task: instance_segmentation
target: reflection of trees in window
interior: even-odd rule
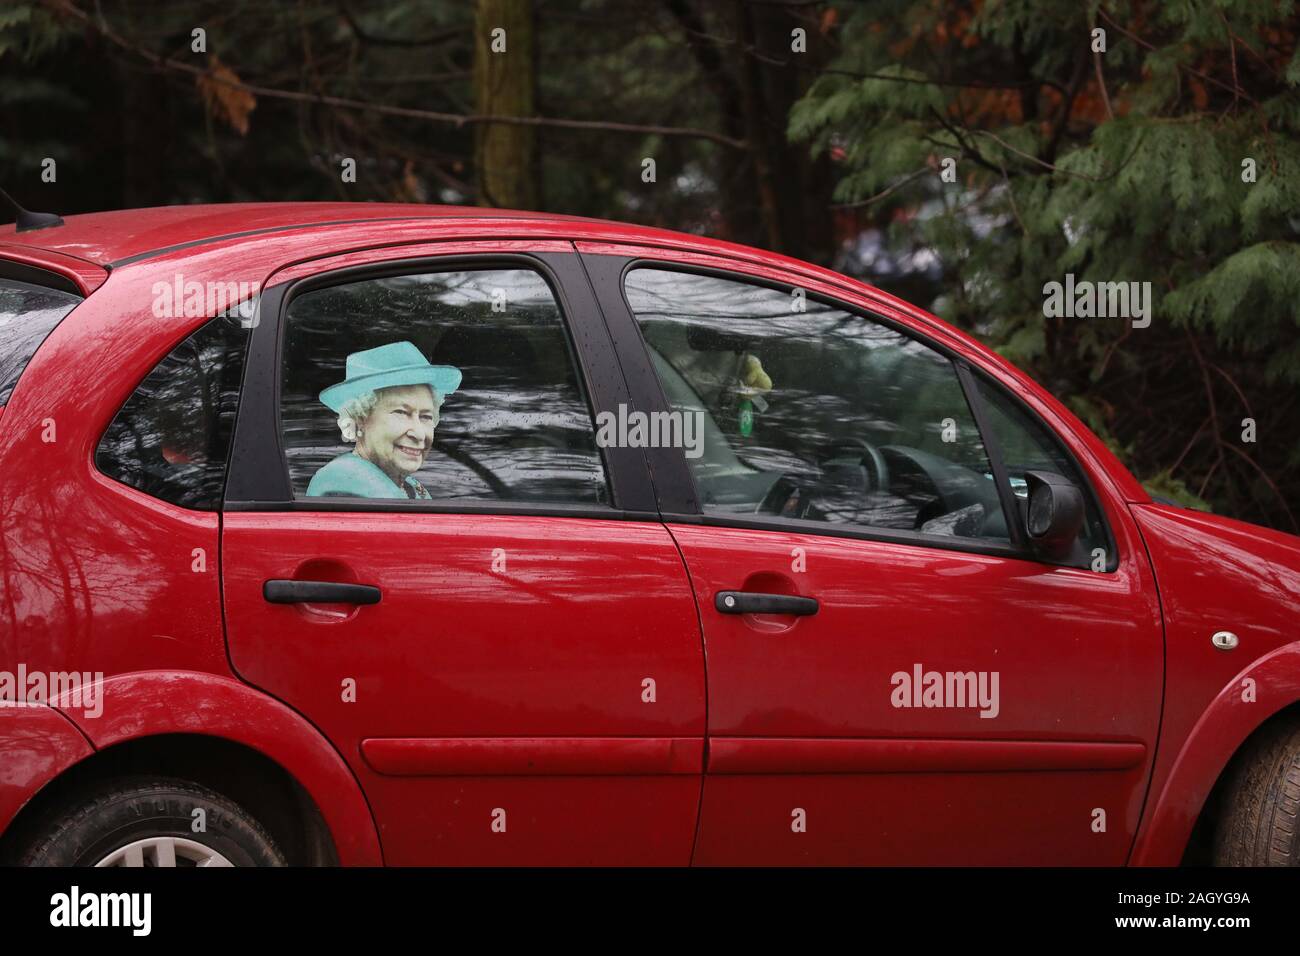
[[[742,350],[757,356],[774,382],[767,409],[756,417],[752,436],[731,436],[748,459],[766,447],[769,452],[782,452],[807,462],[832,440],[858,436],[878,445],[906,444],[976,469],[987,469],[987,458],[949,360],[889,327],[812,299],[805,301],[806,311],[796,312],[789,292],[715,277],[653,269],[637,269],[628,274],[625,290],[647,340],[683,374],[726,430],[735,416],[735,381],[718,382],[719,370],[734,381]],[[689,330],[691,326],[722,330],[732,351],[702,352],[692,346]],[[943,422],[953,419],[956,441],[944,441]]]
[[[217,317],[187,338],[156,366],[126,402],[102,438],[96,454],[96,465],[107,475],[153,496],[187,507],[209,510],[219,507],[224,484],[229,443],[235,417],[248,332],[233,319]]]
[[[755,473],[780,476],[815,490],[818,520],[904,529],[917,528],[939,498],[927,474],[899,467],[887,489],[870,489],[853,453],[861,441],[903,457],[917,453],[962,467],[964,473],[943,472],[948,492],[977,495],[990,470],[980,436],[951,362],[927,346],[881,323],[814,300],[799,300],[786,291],[710,276],[644,268],[629,272],[624,289],[647,343],[689,387],[689,397],[677,386],[672,391],[680,409],[697,400],[710,413],[731,453]],[[737,471],[728,454],[689,462],[709,508],[711,493],[724,507],[752,509],[762,503],[743,497],[769,487]],[[745,354],[756,356],[773,383],[760,405],[739,379]]]
[[[10,279],[0,279],[0,406],[5,404],[25,367],[49,333],[82,299],[78,296]]]

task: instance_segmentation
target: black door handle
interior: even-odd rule
[[[381,590],[377,587],[367,585],[306,580],[272,579],[264,582],[263,593],[266,601],[279,604],[306,603],[341,603],[363,605],[377,604],[381,598]]]
[[[728,614],[763,613],[788,614],[799,616],[811,615],[817,613],[820,604],[813,598],[776,594],[736,591],[719,591],[715,598],[715,607],[719,612]]]

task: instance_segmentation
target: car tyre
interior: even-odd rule
[[[1300,722],[1282,722],[1261,731],[1240,756],[1227,782],[1214,849],[1214,864],[1221,866],[1300,866]]]
[[[284,866],[288,863],[267,830],[241,806],[207,787],[175,778],[149,777],[114,781],[94,794],[83,794],[51,813],[41,828],[41,833],[19,857],[20,864],[34,866]],[[203,828],[195,833],[195,823],[202,819]]]

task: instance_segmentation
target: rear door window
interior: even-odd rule
[[[527,268],[476,268],[366,279],[302,293],[292,300],[287,313],[281,398],[283,441],[296,498],[403,498],[441,503],[469,500],[604,505],[610,502],[605,470],[595,436],[592,414],[567,337],[560,305],[542,274]]]
[[[78,295],[0,276],[0,407],[6,404],[21,374],[45,338],[64,317],[83,300]]]

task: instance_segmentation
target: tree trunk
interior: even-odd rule
[[[754,4],[746,9],[752,25],[753,44],[765,58],[750,57],[755,89],[759,90],[762,109],[758,114],[765,127],[770,181],[773,185],[767,215],[779,223],[780,252],[826,265],[833,261],[836,247],[830,204],[835,180],[830,161],[825,155],[813,160],[805,144],[791,144],[785,132],[791,109],[829,59],[829,45],[801,8],[791,8],[776,4]],[[795,53],[791,47],[793,28],[803,27],[809,32],[807,52]],[[771,61],[786,61],[783,67]]]
[[[769,130],[761,67],[754,53],[756,45],[754,25],[750,9],[742,0],[736,0],[735,8],[738,42],[734,53],[749,152],[754,167],[766,247],[774,251],[785,251],[777,187],[773,175],[772,160],[775,150]]]
[[[535,112],[535,76],[534,16],[532,0],[477,0],[473,81],[477,114],[501,116],[533,116]],[[480,205],[534,210],[538,206],[536,131],[533,126],[481,123],[476,128],[475,156]]]

